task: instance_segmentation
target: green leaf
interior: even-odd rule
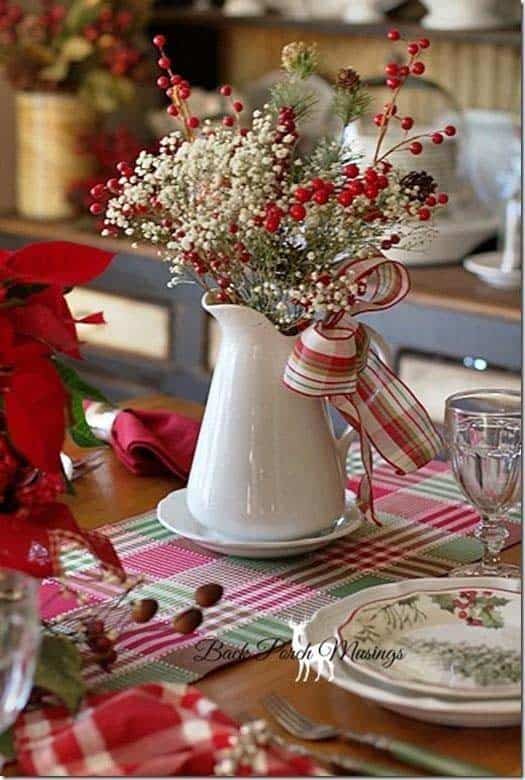
[[[85,690],[82,678],[82,665],[80,653],[76,645],[72,641],[65,637],[48,634],[44,634],[42,640],[34,678],[34,684],[55,695],[73,712],[77,710],[82,700]]]
[[[8,730],[0,734],[0,771],[2,768],[2,764],[14,760],[16,756],[14,745],[12,729],[8,729]]]
[[[75,370],[70,366],[55,358],[55,365],[62,381],[71,394],[79,395],[84,399],[98,401],[104,403],[110,403],[103,393],[81,378]]]
[[[104,403],[110,403],[103,393],[81,378],[75,370],[70,366],[55,358],[55,364],[60,377],[70,396],[70,409],[73,422],[69,429],[70,434],[75,444],[81,447],[101,447],[104,443],[94,435],[86,420],[83,404],[83,400],[92,400]]]
[[[69,427],[69,432],[75,444],[81,447],[101,447],[104,443],[94,435],[86,420],[85,415],[82,396],[75,394],[71,396],[70,408],[73,420],[73,425]]]

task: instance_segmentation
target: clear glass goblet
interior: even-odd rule
[[[21,573],[0,568],[0,734],[11,726],[27,702],[31,691],[40,638],[40,621],[38,605],[38,581]]]
[[[458,393],[449,397],[445,404],[445,432],[453,473],[463,493],[481,515],[481,521],[473,534],[483,543],[483,553],[481,562],[463,566],[452,570],[450,576],[489,576],[520,577],[520,568],[513,564],[503,563],[499,556],[509,533],[502,520],[501,516],[518,502],[521,482],[521,454],[522,444],[521,421],[521,395],[518,391],[502,390],[478,390]]]

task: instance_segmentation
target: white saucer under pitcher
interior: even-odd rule
[[[218,553],[248,558],[284,558],[306,553],[326,546],[335,540],[343,538],[354,531],[361,525],[362,515],[353,503],[344,516],[330,529],[316,536],[290,540],[272,541],[248,541],[229,538],[199,523],[191,514],[187,505],[187,489],[182,489],[173,492],[160,501],[157,508],[157,516],[160,523],[169,530],[210,550]]]

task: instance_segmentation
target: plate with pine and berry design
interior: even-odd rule
[[[456,699],[492,699],[519,698],[521,689],[521,598],[519,582],[513,580],[476,578],[431,579],[408,581],[370,588],[355,594],[348,617],[337,629],[339,656],[343,662],[372,680],[410,692]]]

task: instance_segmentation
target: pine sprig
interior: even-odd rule
[[[273,86],[271,90],[271,95],[270,104],[273,110],[277,113],[280,107],[285,106],[290,106],[294,111],[297,120],[300,120],[307,116],[311,115],[318,101],[318,96],[312,91],[307,89],[302,81],[292,77],[284,79]]]
[[[354,89],[348,90],[340,86],[334,87],[334,96],[332,106],[332,110],[341,120],[345,127],[350,123],[356,120],[364,114],[370,105],[372,98],[360,84]]]

